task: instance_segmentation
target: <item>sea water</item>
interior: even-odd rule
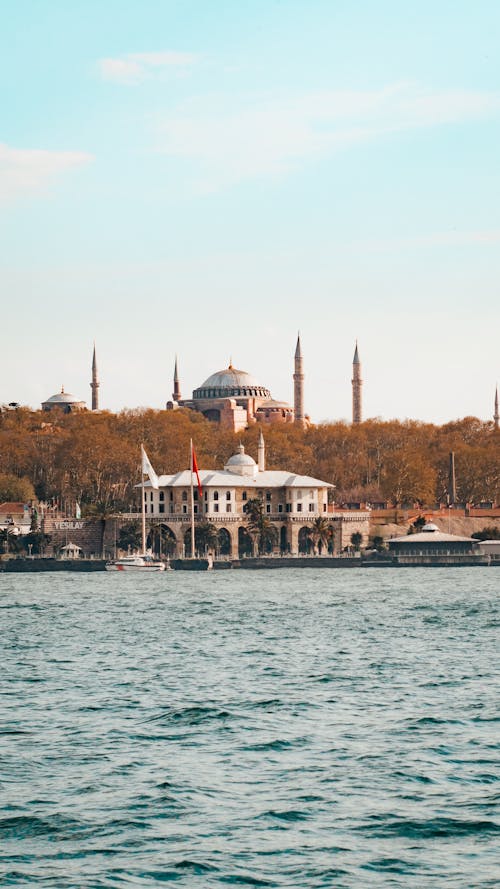
[[[499,683],[500,569],[430,569],[230,571],[212,573],[0,575],[0,885],[39,887],[157,887],[171,882],[180,887],[397,887],[466,889],[500,886],[499,742]]]

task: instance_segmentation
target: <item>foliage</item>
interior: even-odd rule
[[[471,537],[480,540],[496,540],[500,539],[500,527],[496,526],[486,526],[479,531],[472,534]]]
[[[356,551],[359,551],[361,546],[362,540],[362,536],[361,532],[358,531],[353,533],[352,532],[350,540]]]
[[[58,416],[26,410],[0,412],[0,463],[4,478],[10,479],[0,499],[31,500],[33,492],[42,500],[79,501],[84,513],[98,502],[102,517],[117,511],[136,511],[139,501],[136,486],[140,481],[140,446],[143,442],[153,465],[161,473],[173,473],[189,466],[189,440],[194,440],[199,464],[206,469],[221,468],[242,440],[247,452],[256,457],[260,427],[258,423],[237,436],[206,420],[201,414],[184,409],[175,411],[127,410],[117,414],[90,411]],[[446,501],[450,450],[455,453],[457,501],[472,503],[500,500],[500,436],[491,423],[485,423],[471,416],[440,426],[412,421],[390,421],[370,420],[355,425],[339,422],[317,425],[304,430],[290,424],[265,427],[266,468],[313,476],[335,484],[335,501],[340,505],[355,499],[367,502],[388,501],[396,506],[404,504],[430,506]]]
[[[35,493],[33,485],[29,478],[22,476],[20,477],[12,473],[2,473],[0,476],[0,502],[18,502],[27,503],[31,501],[35,498]]]
[[[117,541],[117,545],[120,550],[134,552],[140,550],[142,543],[142,534],[140,522],[134,521],[121,526],[118,532]]]
[[[247,501],[246,508],[247,518],[247,528],[258,550],[259,554],[270,552],[277,541],[278,537],[278,531],[269,518],[264,512],[263,502],[258,498],[254,498]]]

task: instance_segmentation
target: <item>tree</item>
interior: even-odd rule
[[[247,501],[245,512],[246,512],[248,517],[247,524],[248,531],[253,539],[254,545],[260,555],[270,551],[278,539],[278,531],[264,512],[262,501],[257,498],[253,498]]]
[[[217,528],[211,522],[205,522],[195,526],[195,540],[197,552],[204,553],[208,550],[216,550],[219,541]]]
[[[351,542],[354,547],[355,550],[358,551],[360,550],[362,542],[362,536],[361,532],[357,531],[358,532],[353,532],[351,535]]]
[[[471,537],[475,539],[481,540],[496,540],[500,539],[500,528],[497,526],[486,526],[479,531],[472,534]]]
[[[126,551],[138,551],[142,545],[142,534],[140,522],[134,521],[121,526],[118,533],[117,542],[119,549]]]
[[[320,516],[313,520],[312,526],[309,530],[309,535],[312,540],[315,554],[325,548],[327,549],[333,535],[333,531],[327,519],[321,516]]]
[[[35,499],[35,493],[34,488],[29,478],[23,477],[19,477],[15,475],[3,472],[0,476],[0,502],[19,502],[26,503]]]

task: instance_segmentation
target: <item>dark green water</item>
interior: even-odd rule
[[[500,885],[499,685],[500,570],[475,568],[398,570],[171,573],[156,576],[98,575],[0,576],[0,885],[39,887],[156,887],[171,882],[180,887],[266,886],[271,887],[414,887],[418,889],[491,889]]]

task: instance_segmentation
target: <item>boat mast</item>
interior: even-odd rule
[[[191,438],[190,440],[190,497],[191,519],[191,558],[194,559],[195,555],[195,531],[194,508],[194,497],[193,474],[193,443]]]
[[[145,497],[144,474],[144,467],[141,461],[141,488],[142,510],[142,555],[146,555],[146,527],[145,504]]]

